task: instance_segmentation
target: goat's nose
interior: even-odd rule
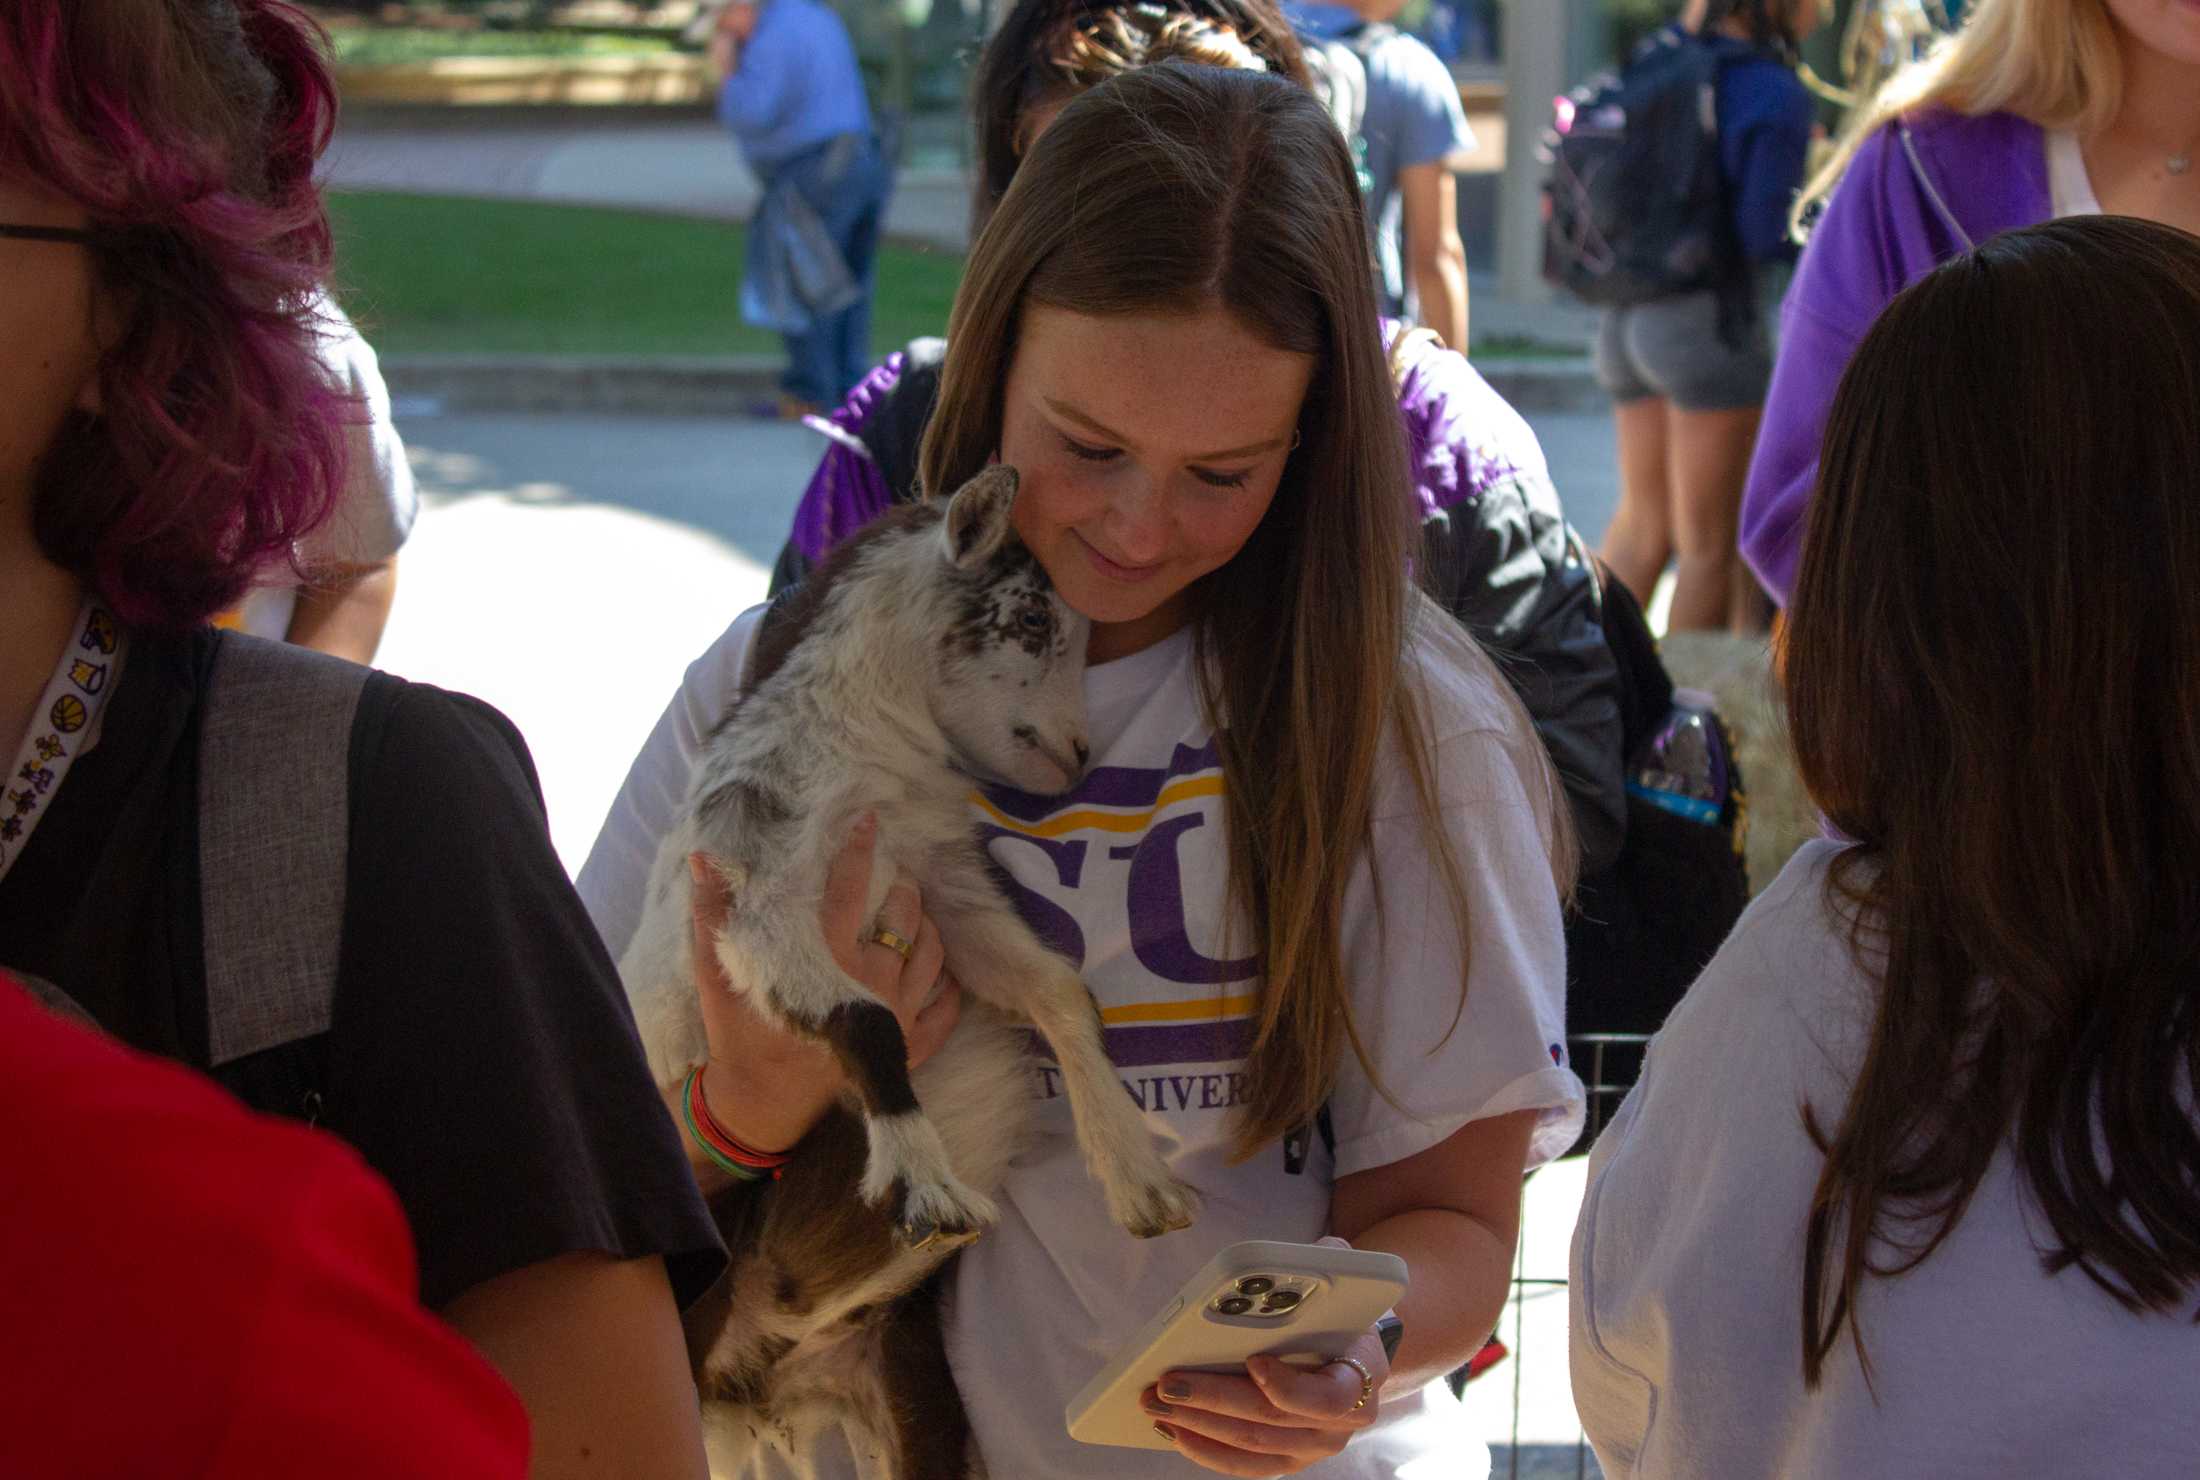
[[[1078,768],[1082,770],[1089,761],[1090,753],[1090,746],[1081,739],[1073,742],[1073,751]]]

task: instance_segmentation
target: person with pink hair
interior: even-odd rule
[[[330,227],[311,177],[336,105],[316,28],[278,0],[19,0],[0,8],[0,632],[0,965],[46,982],[117,1039],[206,1072],[254,1109],[306,1120],[346,1141],[394,1188],[419,1248],[419,1297],[473,1343],[519,1394],[533,1429],[533,1476],[703,1476],[702,1437],[677,1311],[718,1276],[724,1256],[643,1059],[618,979],[551,847],[527,747],[506,719],[476,701],[207,625],[328,519],[340,495],[346,422],[361,414],[320,370],[316,301],[330,271]],[[344,696],[326,746],[300,740],[304,691]],[[241,838],[212,801],[243,785],[262,789]],[[333,827],[299,827],[312,796],[334,797]]]

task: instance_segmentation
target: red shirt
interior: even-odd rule
[[[418,1305],[412,1240],[393,1193],[347,1146],[308,1128],[253,1114],[189,1069],[138,1054],[48,1013],[0,975],[0,1333],[0,1476],[231,1479],[302,1476],[331,1480],[523,1476],[529,1448],[526,1416],[514,1393],[465,1341]]]

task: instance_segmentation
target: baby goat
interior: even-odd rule
[[[957,1248],[996,1220],[992,1201],[1030,1110],[1024,1023],[1037,1028],[1059,1060],[1080,1146],[1117,1222],[1142,1238],[1189,1225],[1194,1195],[1170,1173],[1106,1056],[1097,1010],[1074,969],[1021,922],[990,875],[968,800],[976,779],[1052,794],[1076,784],[1088,759],[1082,682],[1088,622],[1063,602],[1010,523],[1016,473],[993,466],[946,501],[896,509],[842,547],[767,624],[741,701],[707,745],[681,818],[659,847],[638,932],[620,964],[653,1069],[667,1081],[706,1052],[691,967],[689,854],[705,853],[728,881],[733,906],[716,948],[729,979],[766,1017],[830,1045],[851,1085],[845,1109],[828,1116],[770,1192],[727,1200],[721,1222],[735,1261],[703,1360],[706,1394],[747,1406],[749,1437],[800,1449],[806,1432],[835,1417],[871,1437],[892,1475],[961,1475],[961,1422],[929,1298],[906,1298]],[[973,999],[956,1033],[912,1083],[898,1019],[836,964],[817,927],[827,867],[864,811],[879,819],[869,905],[874,914],[896,876],[915,878],[953,973]],[[721,1412],[713,1426],[722,1441],[740,1424]]]

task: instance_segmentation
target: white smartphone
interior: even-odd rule
[[[1070,1436],[1084,1443],[1153,1449],[1172,1449],[1140,1405],[1142,1393],[1168,1371],[1186,1370],[1243,1373],[1248,1358],[1264,1354],[1311,1368],[1332,1361],[1399,1301],[1408,1284],[1407,1263],[1394,1254],[1320,1245],[1245,1240],[1225,1247],[1171,1299],[1065,1407],[1065,1422]]]

